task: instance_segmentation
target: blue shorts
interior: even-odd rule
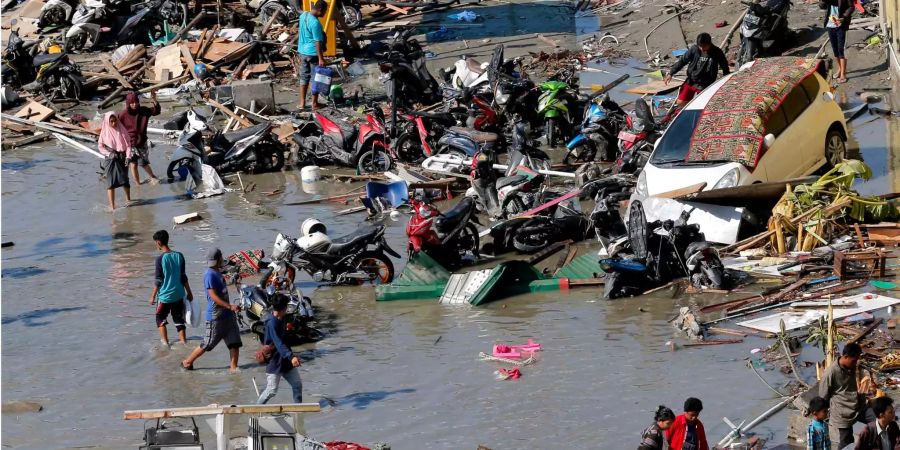
[[[300,68],[299,79],[302,85],[305,85],[309,83],[313,72],[318,63],[318,56],[310,56],[301,54],[299,60],[300,58]]]

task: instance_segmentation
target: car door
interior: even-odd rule
[[[822,128],[821,124],[810,123],[813,114],[807,114],[811,100],[801,85],[797,85],[788,94],[782,103],[775,111],[780,110],[784,115],[786,125],[782,132],[776,136],[775,143],[767,151],[764,157],[769,159],[766,163],[766,170],[769,181],[777,181],[802,176],[811,168],[817,159],[817,148],[812,144],[819,141],[816,137],[818,130]],[[824,134],[820,141],[824,142]]]

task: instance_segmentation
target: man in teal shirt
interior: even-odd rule
[[[323,0],[318,0],[313,5],[311,11],[305,12],[300,16],[298,24],[298,51],[300,59],[300,102],[299,106],[302,111],[306,106],[306,98],[311,77],[316,65],[325,66],[323,51],[325,37],[322,26],[318,18],[327,13],[327,3]],[[314,95],[312,101],[312,110],[315,111],[318,107],[318,96]]]
[[[168,348],[167,317],[171,315],[181,342],[186,345],[184,298],[193,301],[193,295],[185,271],[185,260],[182,254],[171,250],[168,245],[169,236],[166,230],[160,230],[153,234],[153,239],[161,253],[155,260],[155,286],[150,298],[150,305],[158,304],[155,316],[162,344]]]

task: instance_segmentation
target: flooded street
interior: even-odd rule
[[[704,401],[702,416],[710,442],[716,442],[730,430],[721,417],[737,422],[754,418],[774,404],[774,395],[745,365],[751,349],[772,343],[750,335],[740,344],[668,350],[665,342],[678,338],[670,323],[679,306],[694,302],[703,305],[747,295],[748,289],[725,296],[714,294],[672,297],[664,292],[634,299],[605,301],[598,288],[519,296],[479,307],[438,305],[435,300],[375,302],[373,287],[316,288],[304,280],[303,291],[314,300],[319,327],[327,336],[319,343],[301,346],[304,401],[321,403],[323,412],[305,415],[306,434],[315,439],[389,443],[393,449],[474,449],[480,444],[496,449],[537,448],[634,448],[659,404],[680,412],[684,399],[692,395]],[[203,328],[188,328],[189,345],[161,348],[148,299],[153,288],[153,262],[158,253],[151,237],[157,229],[169,229],[173,249],[184,253],[195,297],[206,308],[201,288],[207,249],[218,246],[226,254],[259,247],[269,253],[278,231],[297,238],[300,222],[312,216],[327,224],[332,238],[351,232],[364,222],[364,214],[337,216],[344,204],[283,205],[316,197],[302,190],[298,170],[242,177],[243,184],[256,183],[255,191],[185,201],[182,183],[133,186],[134,206],[107,212],[104,184],[98,180],[99,158],[51,142],[2,153],[2,240],[16,243],[2,251],[3,399],[40,401],[45,410],[35,414],[3,414],[4,447],[22,449],[72,448],[133,449],[142,442],[142,422],[121,420],[123,410],[220,404],[249,404],[257,399],[251,378],[263,384],[266,370],[252,359],[258,343],[254,335],[244,333],[239,374],[227,374],[227,353],[223,345],[198,360],[194,373],[180,369],[180,361],[200,342]],[[899,119],[865,115],[854,121],[851,145],[873,169],[874,179],[859,186],[861,192],[877,194],[900,191],[895,141],[900,140]],[[502,365],[477,359],[479,352],[489,353],[494,343],[521,344],[531,338],[543,346],[536,364],[522,368],[522,379],[499,382],[493,372]],[[784,442],[788,412],[782,411],[753,431],[775,443]],[[405,217],[386,222],[389,245],[405,256]],[[153,148],[150,156],[156,173],[164,173],[173,147],[169,142]],[[322,195],[341,194],[361,185],[322,181]],[[616,75],[583,74],[582,85],[609,83]],[[173,216],[197,212],[204,220],[173,227]],[[777,388],[789,379],[771,368],[763,375]],[[612,97],[623,104],[635,98],[623,93],[627,83],[613,90]],[[288,403],[291,389],[282,385],[273,403]],[[215,434],[206,426],[199,431],[209,449]],[[579,255],[597,251],[591,242],[579,247]],[[641,72],[627,68],[608,68],[638,76]],[[393,259],[398,274],[406,262]]]

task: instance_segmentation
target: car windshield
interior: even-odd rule
[[[688,152],[692,135],[703,111],[699,109],[685,110],[681,112],[668,128],[655,150],[650,162],[654,164],[661,164],[679,162],[683,162]]]

